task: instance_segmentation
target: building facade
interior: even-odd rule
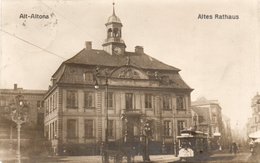
[[[231,127],[231,125],[230,118],[223,114],[222,113],[223,129],[222,133],[222,137],[221,141],[222,139],[221,145],[222,143],[222,149],[229,149],[232,142],[234,141],[233,134]]]
[[[197,130],[200,130],[208,134],[209,137],[211,141],[211,148],[214,149],[218,149],[221,145],[221,138],[223,137],[224,129],[222,118],[222,114],[221,111],[222,109],[217,100],[208,100],[204,98],[201,98],[196,101],[192,102],[191,107],[193,118],[192,117],[193,123]]]
[[[45,90],[33,90],[18,88],[16,83],[13,89],[0,89],[0,150],[12,152],[16,149],[15,147],[17,144],[17,131],[16,124],[12,120],[11,116],[11,112],[16,109],[15,105],[17,96],[22,96],[24,103],[27,103],[25,108],[28,116],[28,121],[22,125],[21,131],[21,135],[22,149],[29,143],[25,143],[37,137],[43,135],[44,117],[44,109],[43,102],[44,96],[46,92]]]
[[[142,46],[136,46],[135,51],[131,52],[126,51],[126,45],[122,38],[122,25],[121,20],[117,17],[113,7],[113,14],[108,19],[106,26],[107,35],[102,50],[93,49],[90,41],[86,43],[86,47],[73,57],[63,62],[58,69],[52,76],[52,84],[45,97],[45,103],[46,107],[44,125],[45,123],[45,135],[52,143],[53,152],[60,154],[74,155],[99,154],[100,148],[105,141],[107,135],[109,144],[112,145],[119,142],[124,143],[128,142],[134,146],[138,152],[139,146],[143,140],[143,124],[148,121],[152,129],[152,133],[150,149],[151,153],[155,153],[162,152],[162,147],[167,153],[174,152],[173,145],[176,141],[176,137],[182,129],[191,126],[190,94],[192,90],[182,79],[179,73],[180,69],[167,65],[152,57],[146,54]]]
[[[248,136],[251,132],[252,133],[256,132],[260,130],[260,95],[258,93],[252,98],[251,103],[251,109],[252,115],[248,120],[247,126],[247,130]]]

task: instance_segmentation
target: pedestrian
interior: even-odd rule
[[[232,151],[235,155],[237,152],[238,148],[236,143],[234,142],[233,141],[232,145],[231,149],[232,147]]]

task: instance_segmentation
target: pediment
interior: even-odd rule
[[[149,79],[149,77],[141,70],[135,67],[131,66],[123,66],[117,69],[112,72],[111,77],[115,78],[130,79]]]

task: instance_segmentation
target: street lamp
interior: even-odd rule
[[[145,140],[145,145],[144,156],[143,158],[144,162],[149,161],[150,161],[149,152],[149,139],[152,135],[151,123],[150,125],[149,121],[146,120],[145,124],[144,125],[144,130],[143,128],[144,132]]]
[[[21,163],[21,159],[20,146],[20,137],[21,125],[27,121],[27,115],[23,112],[21,112],[21,110],[24,106],[24,103],[21,95],[18,95],[16,98],[16,110],[12,111],[11,115],[12,119],[12,121],[14,121],[17,125],[17,135],[18,133],[17,140],[17,162],[20,163]]]
[[[106,122],[105,137],[105,142],[104,149],[105,147],[104,154],[104,159],[105,163],[108,163],[109,162],[109,158],[107,150],[108,150],[108,120],[109,122],[108,117],[108,77],[106,72],[105,75],[105,88],[106,104]],[[96,89],[100,88],[99,87],[98,81],[97,79],[99,74],[99,70],[100,69],[96,68],[96,72],[95,77],[96,77],[94,87]]]

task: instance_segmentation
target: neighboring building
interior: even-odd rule
[[[207,133],[211,141],[211,148],[214,149],[219,149],[221,140],[220,140],[223,136],[223,131],[224,131],[222,119],[222,115],[221,111],[222,109],[217,100],[208,100],[204,98],[201,98],[196,101],[192,102],[191,107],[192,105],[193,119],[193,124],[197,129]]]
[[[260,96],[258,93],[252,98],[251,103],[252,116],[248,119],[247,127],[247,131],[248,135],[251,133],[253,133],[260,130]]]
[[[119,18],[115,14],[114,8],[113,13],[109,18],[106,24],[107,37],[103,45],[103,50],[92,49],[91,42],[86,42],[86,47],[73,57],[62,63],[52,77],[52,84],[45,97],[45,103],[46,107],[45,116],[45,136],[52,142],[53,152],[60,154],[76,155],[99,154],[100,145],[105,141],[105,130],[107,125],[109,144],[114,144],[117,142],[129,142],[136,147],[136,150],[140,150],[139,145],[142,140],[143,130],[143,122],[148,121],[152,126],[151,153],[159,153],[164,146],[168,153],[173,152],[173,145],[176,140],[176,136],[180,134],[180,130],[190,126],[191,122],[190,99],[191,88],[184,82],[179,74],[180,69],[167,65],[152,57],[146,54],[142,46],[136,46],[135,51],[131,52],[126,51],[126,46],[122,38],[122,24]],[[94,84],[99,84],[99,89],[94,89]],[[106,121],[107,110],[108,112],[108,121]]]
[[[8,150],[15,149],[17,137],[17,130],[16,125],[11,119],[11,111],[16,108],[14,107],[16,104],[15,100],[18,95],[22,96],[25,103],[26,103],[26,107],[23,109],[26,109],[28,114],[28,121],[22,125],[21,131],[22,149],[25,144],[22,142],[27,141],[43,135],[44,119],[44,115],[43,100],[44,96],[47,91],[43,90],[30,90],[17,87],[17,84],[14,84],[14,89],[0,89],[0,150],[3,149]]]
[[[230,118],[229,119],[226,115],[222,114],[223,130],[221,142],[222,146],[222,148],[226,149],[230,148],[230,144],[232,143],[233,139],[232,131],[231,127]]]

